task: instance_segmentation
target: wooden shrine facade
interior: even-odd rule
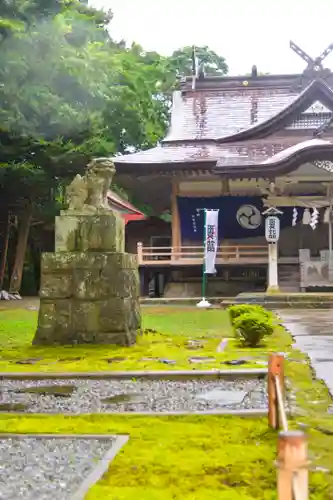
[[[245,77],[195,77],[182,80],[180,90],[174,92],[170,128],[162,144],[149,150],[115,158],[118,182],[133,193],[137,199],[152,206],[156,213],[170,212],[171,224],[164,224],[162,232],[146,230],[147,221],[128,225],[128,235],[131,248],[136,245],[140,267],[163,275],[164,282],[190,282],[198,277],[203,258],[202,223],[199,211],[203,208],[219,208],[219,247],[217,255],[217,280],[225,281],[225,276],[236,275],[237,265],[259,276],[266,271],[268,262],[268,246],[264,236],[264,219],[261,213],[269,207],[278,207],[284,213],[278,252],[279,274],[292,277],[292,282],[285,285],[291,289],[308,288],[309,280],[304,279],[304,262],[332,261],[332,232],[330,211],[333,201],[333,73],[323,67],[323,60],[333,49],[333,44],[317,58],[312,59],[291,42],[291,48],[308,63],[303,74],[257,76],[256,71]],[[314,216],[314,210],[318,211],[318,222],[313,229],[310,224]],[[139,234],[134,229],[134,224],[141,224]],[[322,278],[321,284],[326,287],[329,280]],[[265,280],[258,279],[264,288]]]

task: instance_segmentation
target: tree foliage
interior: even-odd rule
[[[191,73],[192,48],[188,47],[174,52],[171,57],[163,57],[155,52],[147,52],[137,43],[128,48],[123,42],[115,43],[106,28],[113,14],[96,10],[74,0],[18,0],[14,2],[0,0],[0,105],[0,188],[11,189],[15,183],[17,193],[21,190],[23,198],[29,193],[34,198],[49,196],[49,190],[76,173],[81,171],[92,156],[105,156],[152,147],[163,137],[168,123],[171,92],[175,86],[179,75],[184,76]],[[198,47],[197,54],[209,74],[223,74],[228,70],[225,60],[207,47]]]
[[[228,72],[228,66],[224,57],[220,56],[214,51],[207,46],[195,47],[195,52],[199,62],[204,68],[206,74],[210,76],[222,76]],[[192,73],[192,63],[193,47],[189,46],[184,47],[184,48],[174,51],[171,57],[171,62],[174,69],[181,76],[190,76]]]
[[[155,144],[164,133],[167,119],[167,112],[164,101],[158,98],[157,84],[163,67],[155,60],[150,64],[131,50],[126,50],[112,40],[104,28],[112,16],[89,8],[77,2],[50,0],[46,3],[39,0],[29,0],[25,2],[9,3],[3,11],[7,17],[3,17],[0,58],[0,163],[0,185],[7,188],[13,185],[12,180],[21,181],[16,186],[16,192],[20,186],[25,197],[30,180],[39,189],[40,185],[48,188],[82,170],[91,156],[106,156],[132,149],[149,147]]]
[[[33,219],[54,221],[54,215],[62,206],[64,186],[76,173],[82,173],[89,160],[97,156],[106,156],[153,147],[165,134],[169,118],[172,90],[176,87],[179,76],[190,74],[192,49],[187,47],[174,53],[171,57],[164,57],[155,52],[146,52],[138,43],[128,47],[123,41],[119,43],[112,40],[112,13],[94,9],[76,0],[0,0],[0,194],[3,218],[7,220],[8,213],[21,215],[26,206],[32,207]],[[205,46],[197,50],[199,59],[204,63],[208,74],[224,74],[227,70],[226,61]]]

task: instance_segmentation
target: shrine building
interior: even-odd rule
[[[199,297],[203,259],[204,209],[219,209],[218,235],[219,241],[216,262],[217,274],[208,278],[208,296],[231,296],[244,291],[264,291],[270,286],[269,265],[269,244],[265,237],[265,211],[272,206],[280,211],[280,236],[276,247],[277,253],[278,287],[283,292],[326,290],[333,288],[332,251],[333,149],[333,73],[322,64],[333,49],[333,44],[314,60],[291,42],[291,48],[307,62],[303,74],[258,75],[255,66],[250,76],[231,76],[211,77],[202,75],[185,78],[174,93],[170,127],[162,143],[151,149],[115,158],[116,181],[142,202],[151,206],[156,214],[170,213],[170,221],[153,218],[127,224],[127,250],[138,254],[142,293],[168,297]]]

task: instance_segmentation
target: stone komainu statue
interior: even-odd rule
[[[98,158],[92,160],[87,166],[84,176],[78,174],[67,188],[66,191],[66,202],[68,205],[68,211],[83,212],[93,212],[102,211],[108,208],[107,194],[111,184],[115,172],[115,168],[113,162],[107,158]]]
[[[137,257],[124,252],[125,242],[125,225],[123,216],[108,206],[107,193],[115,171],[112,161],[103,158],[90,161],[83,177],[77,175],[66,191],[69,208],[56,217],[55,226],[55,252],[43,253],[41,271],[40,304],[38,327],[33,341],[34,345],[116,344],[121,345],[130,345],[135,342],[141,324],[139,291],[140,287]]]

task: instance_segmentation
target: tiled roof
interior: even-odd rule
[[[301,92],[291,89],[273,89],[245,89],[225,91],[208,91],[188,92],[182,95],[180,91],[175,93],[172,112],[171,127],[164,141],[176,141],[218,139],[228,136],[247,129],[253,125],[273,117],[295,101]]]
[[[170,131],[163,142],[203,140],[236,140],[242,137],[244,132],[251,131],[252,135],[261,129],[264,124],[268,126],[274,121],[281,119],[308,102],[313,103],[313,95],[319,95],[330,102],[332,107],[333,99],[333,91],[323,80],[314,80],[303,89],[299,87],[291,86],[287,88],[258,88],[221,90],[200,90],[196,92],[188,91],[184,94],[175,91],[173,104]]]
[[[207,143],[189,144],[185,145],[181,144],[159,146],[155,148],[116,159],[116,165],[128,164],[143,165],[152,164],[159,165],[179,163],[184,164],[186,163],[193,164],[200,162],[206,163],[209,162],[223,164],[229,164],[248,165],[260,163],[289,146],[294,144],[298,141],[297,137],[287,143],[260,141],[250,141],[227,144]]]
[[[179,144],[159,146],[148,150],[130,154],[114,158],[115,163],[116,165],[129,164],[143,165],[152,163],[153,164],[182,163],[191,161],[195,162],[199,161],[216,160],[218,157],[215,144]]]
[[[318,139],[305,140],[307,141],[300,142],[281,151],[275,154],[270,158],[269,158],[262,163],[267,164],[271,164],[280,162],[293,155],[307,149],[312,148],[316,146],[332,146],[332,143],[329,141]]]
[[[220,168],[221,172],[236,167],[243,167],[248,168],[252,166],[260,166],[264,167],[279,163],[300,152],[324,146],[332,146],[331,142],[319,139],[311,139],[293,136],[287,141],[283,141],[279,142],[277,137],[274,142],[269,140],[248,141],[225,144],[210,143],[205,145],[201,144],[181,145],[182,144],[167,145],[134,155],[130,155],[131,162],[123,164],[125,166],[136,165],[138,175],[140,172],[140,166],[154,165],[162,167],[166,165],[170,168],[174,167],[188,165],[189,169],[210,164],[217,173]]]
[[[174,97],[171,124],[168,134],[160,146],[144,151],[118,157],[114,159],[119,174],[151,172],[155,167],[166,171],[173,167],[178,169],[209,168],[217,166],[222,168],[256,166],[269,163],[269,159],[286,149],[313,137],[314,129],[297,130],[295,134],[286,128],[287,123],[291,123],[314,102],[318,100],[333,110],[333,101],[332,82],[316,79],[306,83],[305,87],[297,83],[297,75],[277,77],[273,76],[263,77],[244,86],[235,79],[204,79],[194,91],[188,86],[174,93]]]
[[[324,164],[331,163],[333,152],[333,142],[320,139],[309,139],[286,147],[286,144],[281,150],[269,155],[265,158],[263,151],[256,149],[253,157],[254,161],[250,163],[247,161],[242,163],[238,161],[235,164],[229,161],[225,162],[223,158],[219,159],[216,165],[212,170],[213,173],[223,175],[235,177],[242,175],[254,177],[263,173],[266,175],[270,174],[285,173],[289,172],[306,161],[311,162]],[[248,158],[251,158],[249,153]]]

